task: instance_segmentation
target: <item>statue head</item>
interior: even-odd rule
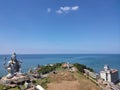
[[[16,53],[14,52],[11,56],[11,60],[16,60]]]

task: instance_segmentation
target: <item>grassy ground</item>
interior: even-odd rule
[[[78,73],[77,72],[73,73],[66,71],[62,71],[62,72],[57,73],[59,74],[51,74],[50,77],[51,82],[48,84],[48,88],[45,90],[101,90],[99,87],[88,79],[87,79],[82,75]]]
[[[45,78],[36,80],[34,84],[36,84],[37,86],[37,84],[42,86],[44,88],[48,88],[47,84],[51,82],[50,78],[48,77]]]
[[[0,86],[0,90],[19,90],[19,88],[17,87],[11,88],[7,86],[1,85]]]
[[[0,85],[0,90],[3,90],[4,86],[2,85]]]

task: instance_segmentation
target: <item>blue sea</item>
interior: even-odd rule
[[[105,65],[109,65],[111,69],[112,68],[115,68],[119,70],[120,72],[120,54],[31,54],[19,55],[18,53],[17,58],[17,59],[22,61],[22,70],[23,72],[27,72],[30,68],[34,68],[35,67],[39,64],[40,65],[44,65],[52,63],[63,62],[78,63],[84,64],[88,66],[89,67],[93,68],[95,71],[96,72],[98,73],[99,71],[103,70],[103,66]],[[9,61],[11,56],[9,55],[4,55],[0,55],[0,76],[4,76],[7,72],[6,71],[3,67],[4,59],[5,56],[7,57],[7,61]]]

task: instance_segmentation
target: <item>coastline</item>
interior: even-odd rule
[[[72,64],[68,62],[64,62],[60,63],[48,64],[42,66],[40,65],[36,66],[38,67],[34,69],[31,68],[26,74],[22,74],[21,72],[20,76],[18,72],[18,76],[16,76],[17,74],[13,77],[17,78],[14,80],[13,78],[9,79],[5,78],[6,76],[1,78],[0,83],[1,83],[0,88],[3,90],[22,90],[19,88],[23,88],[25,90],[29,90],[29,88],[31,88],[30,90],[35,90],[32,88],[34,88],[38,85],[46,90],[50,90],[52,89],[57,90],[61,90],[60,87],[63,89],[66,88],[67,90],[71,89],[68,87],[74,88],[71,90],[80,90],[78,89],[87,90],[106,90],[119,90],[120,87],[118,82],[118,84],[111,84],[111,83],[107,81],[103,81],[105,80],[101,78],[99,74],[95,73],[93,69],[88,67],[85,65],[78,63],[74,63]],[[26,83],[27,80],[28,84],[33,85],[26,88],[25,88],[24,87],[25,84],[23,83]],[[2,85],[3,80],[7,80],[7,82],[13,82],[7,84],[7,83]],[[17,83],[17,82],[21,82],[22,83]],[[23,76],[24,78],[24,79],[22,78]],[[87,87],[84,86],[88,85],[87,86]],[[112,68],[111,70],[113,70]],[[75,88],[76,87],[78,88]]]
[[[38,63],[41,65],[43,65],[51,63],[63,62],[78,63],[84,64],[94,69],[96,71],[94,72],[99,72],[105,64],[109,65],[113,68],[115,68],[119,70],[120,71],[119,65],[120,61],[120,55],[116,54],[117,55],[100,55],[100,54],[98,55],[94,54],[96,55],[91,54],[93,55],[89,54],[91,55],[81,54],[66,54],[68,55],[64,54],[65,55],[61,54],[57,54],[57,55],[52,54],[46,55],[48,54],[41,54],[33,55],[35,54],[31,55],[31,54],[29,55],[18,55],[18,57],[17,58],[23,61],[22,66],[22,68],[23,72],[27,72],[29,69],[30,68],[34,67],[38,65]],[[3,64],[4,62],[3,57],[7,56],[5,57],[7,57],[7,61],[9,60],[10,56],[11,55],[0,55],[0,68],[4,76],[5,74],[4,70],[5,71],[3,68]],[[104,63],[103,61],[104,59]]]
[[[85,85],[86,84],[83,84],[81,87],[80,83],[81,82],[81,83],[88,83],[90,86],[89,88],[96,88],[93,90],[101,90],[97,88],[99,87],[97,86],[90,81],[86,79],[85,78],[83,74],[82,73],[84,72],[84,68],[88,68],[85,65],[80,64],[76,63],[77,64],[61,63],[58,63],[54,64],[49,64],[45,66],[37,66],[39,67],[34,70],[30,69],[32,70],[28,71],[28,75],[32,75],[34,78],[32,82],[33,83],[36,85],[36,84],[40,85],[47,90],[51,90],[49,88],[52,86],[49,84],[52,84],[54,80],[54,83],[57,82],[56,85],[61,83],[57,83],[62,81],[61,80],[63,80],[62,83],[64,80],[64,84],[70,83],[70,84],[74,83],[74,85],[80,85],[80,89],[82,87],[83,89]],[[19,90],[20,87],[17,86],[11,87],[13,85],[10,85],[10,87],[4,86],[0,86],[0,88],[3,88],[1,89],[6,88],[7,90],[11,89],[10,90],[12,89],[13,90]],[[38,73],[42,73],[39,75],[43,75],[39,77],[36,77],[37,72]],[[78,90],[77,87],[76,89],[72,89],[74,90]],[[89,89],[87,88],[83,90],[87,90]],[[89,69],[93,71],[93,70],[89,68],[87,69]],[[60,81],[57,81],[58,78]],[[84,80],[82,82],[81,79],[82,79]],[[65,88],[69,88],[67,87],[62,87]],[[56,90],[60,90],[58,89],[53,89]],[[80,82],[77,82],[78,81],[80,80],[80,81]],[[22,86],[23,88],[24,83]],[[74,88],[74,87],[75,86],[71,87]],[[55,78],[56,76],[56,80]],[[61,79],[59,79],[60,77]],[[25,90],[27,90],[26,88]],[[31,90],[33,90],[32,88]],[[59,78],[58,77],[59,75]],[[92,87],[91,86],[92,85]]]

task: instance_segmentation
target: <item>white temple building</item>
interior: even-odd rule
[[[117,83],[115,82],[119,81],[119,77],[118,70],[116,69],[110,69],[109,66],[105,65],[104,68],[104,70],[100,72],[100,76],[102,80],[103,79],[105,81],[112,82],[113,83]]]

